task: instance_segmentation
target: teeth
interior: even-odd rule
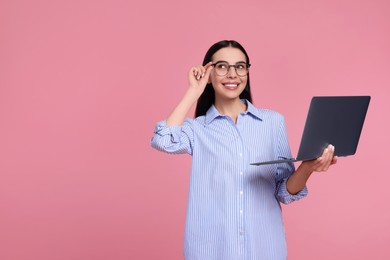
[[[225,84],[226,87],[230,87],[233,88],[239,86],[236,84]]]

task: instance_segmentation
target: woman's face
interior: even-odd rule
[[[236,71],[235,67],[229,67],[226,75],[222,76],[218,75],[218,68],[215,66],[210,75],[210,81],[212,84],[215,91],[215,98],[224,100],[227,99],[237,99],[244,89],[247,83],[248,75],[243,76],[239,76]],[[219,50],[213,55],[212,60],[213,64],[223,61],[230,65],[234,65],[242,63],[246,65],[246,58],[243,52],[236,48],[230,47],[226,47]]]

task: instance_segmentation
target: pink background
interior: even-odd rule
[[[371,95],[372,99],[356,156],[340,159],[338,164],[327,173],[315,174],[309,181],[310,197],[288,206],[283,206],[290,259],[390,259],[389,155],[390,17],[390,2],[386,0],[261,1],[257,0],[227,1],[116,1],[108,0],[48,1],[1,0],[0,5],[0,260],[170,259],[182,259],[182,245],[190,165],[190,156],[171,156],[152,150],[150,143],[155,123],[164,118],[178,101],[187,86],[186,74],[190,67],[201,62],[208,47],[221,39],[236,39],[246,47],[252,61],[251,80],[255,105],[276,110],[285,115],[292,152],[296,154],[309,102],[313,95]]]

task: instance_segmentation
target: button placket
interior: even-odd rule
[[[235,133],[236,138],[235,143],[237,153],[238,165],[238,181],[237,185],[238,191],[237,197],[238,201],[237,208],[238,224],[237,229],[238,227],[238,237],[240,252],[240,257],[243,258],[245,251],[245,243],[244,216],[244,182],[245,176],[244,172],[245,168],[244,147],[243,141],[239,132],[237,125],[234,125]]]

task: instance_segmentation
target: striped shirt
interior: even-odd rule
[[[152,146],[158,150],[174,154],[189,153],[192,157],[192,162],[184,243],[184,255],[186,260],[259,260],[286,259],[287,255],[285,234],[283,224],[280,203],[290,203],[307,195],[306,187],[296,195],[290,195],[286,188],[286,181],[295,169],[293,163],[288,163],[258,166],[252,166],[250,163],[291,157],[285,126],[284,119],[279,113],[269,110],[256,108],[249,101],[241,100],[247,104],[247,110],[239,114],[236,124],[229,116],[221,115],[213,105],[205,115],[192,119],[188,119],[180,126],[167,126],[164,120],[157,124],[152,142]]]

